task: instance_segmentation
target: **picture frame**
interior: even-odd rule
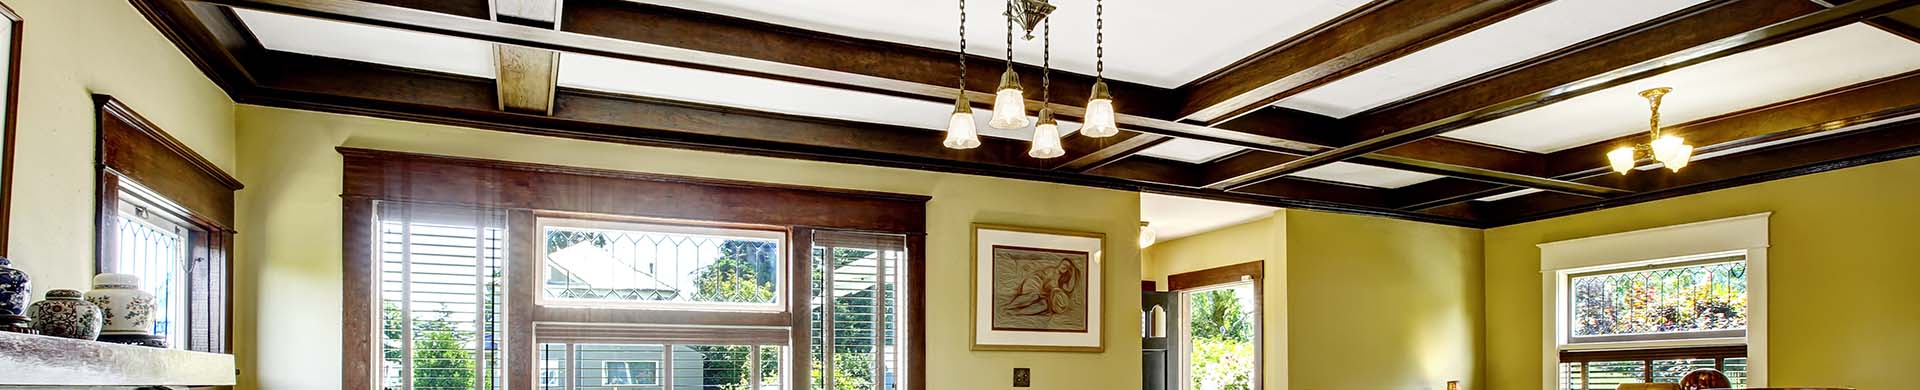
[[[0,256],[6,256],[10,225],[12,181],[14,168],[15,134],[18,120],[19,86],[24,28],[24,21],[15,11],[4,3],[0,3],[0,30],[0,41],[6,44],[0,53],[6,55],[0,62],[5,65],[4,76],[0,76],[0,82],[5,83],[0,88],[0,96],[4,96],[4,101],[0,101]]]
[[[1107,238],[1104,233],[977,223],[972,225],[971,286],[971,350],[982,351],[1104,352],[1104,253]]]

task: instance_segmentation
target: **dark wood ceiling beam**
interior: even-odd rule
[[[1515,15],[1547,2],[1543,0],[1433,0],[1411,1],[1387,0],[1372,3],[1259,52],[1180,88],[1185,97],[1178,114],[1181,119],[1214,125],[1296,94],[1343,78]]]
[[[1861,124],[1920,114],[1920,86],[1920,70],[1905,73],[1777,103],[1670,126],[1664,132],[1681,136],[1698,146],[1695,154],[1706,154],[1855,126]],[[1407,210],[1424,210],[1513,191],[1519,188],[1458,180],[1442,179],[1395,190],[1392,202]],[[1648,142],[1644,134],[1636,133],[1547,155],[1547,175],[1564,180],[1581,180],[1612,173],[1604,154],[1611,149]],[[1653,163],[1643,159],[1642,165]]]
[[[1704,43],[1618,69],[1445,118],[1440,120],[1371,137],[1353,144],[1265,169],[1249,178],[1231,183],[1226,188],[1238,188],[1260,181],[1360,156],[1442,134],[1446,132],[1490,121],[1589,93],[1624,84],[1688,66],[1791,40],[1890,13],[1920,2],[1913,0],[1859,0],[1848,4]]]
[[[1147,159],[1108,164],[1083,174],[1052,171],[1051,162],[1026,157],[1027,142],[983,136],[981,147],[964,151],[936,147],[944,134],[932,130],[780,114],[567,89],[560,89],[553,116],[541,116],[494,110],[492,84],[486,79],[435,73],[281,52],[270,52],[249,66],[260,71],[260,85],[238,99],[243,103],[343,113],[566,138],[960,173],[1173,194],[1287,207],[1358,213],[1464,226],[1479,226],[1477,221],[1445,214],[1396,211],[1380,201],[1380,194],[1354,196],[1369,191],[1306,181],[1278,181],[1259,192],[1230,193],[1192,187],[1196,165]]]
[[[1085,172],[1132,156],[1145,150],[1172,140],[1175,138],[1154,134],[1124,132],[1111,137],[1097,138],[1076,135],[1067,140],[1064,146],[1069,151],[1081,150],[1088,151],[1070,159],[1065,159],[1053,169],[1077,172]]]
[[[1489,218],[1501,225],[1525,222],[1675,197],[1904,158],[1920,155],[1920,119],[1903,121],[1787,145],[1782,145],[1700,161],[1678,172],[1671,173],[1598,176],[1587,181],[1611,183],[1643,191],[1636,195],[1604,200],[1582,199],[1553,194],[1532,194],[1479,205]]]
[[[556,91],[559,62],[559,52],[548,50],[501,44],[494,44],[497,93],[500,109],[504,110],[543,115],[551,115]],[[552,26],[557,16],[558,0],[495,0],[492,19],[502,21],[517,21],[521,24],[527,24]]]
[[[1911,19],[1920,19],[1920,10],[1908,10],[1868,20],[1863,23],[1886,32],[1920,43],[1920,29],[1913,23],[1901,20],[1902,18]],[[1833,7],[1851,0],[1809,0],[1824,7]]]

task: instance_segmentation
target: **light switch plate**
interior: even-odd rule
[[[1013,387],[1018,388],[1026,388],[1030,387],[1031,372],[1029,368],[1013,368]]]

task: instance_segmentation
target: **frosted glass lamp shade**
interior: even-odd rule
[[[1676,172],[1685,167],[1690,163],[1694,147],[1690,145],[1682,145],[1678,151],[1676,151],[1672,159],[1668,161],[1663,161],[1664,166],[1674,172]]]
[[[1116,135],[1118,131],[1112,99],[1108,92],[1103,80],[1096,83],[1087,106],[1083,126],[1080,131],[1082,135],[1098,138]]]
[[[1634,156],[1635,149],[1630,146],[1617,148],[1606,154],[1611,167],[1615,171],[1622,174],[1627,174],[1635,167],[1636,163]]]
[[[968,101],[964,95],[957,99],[955,109],[950,118],[946,136],[943,145],[952,149],[970,149],[980,146],[980,142],[974,116]]]
[[[1654,140],[1651,144],[1651,148],[1655,159],[1664,163],[1668,162],[1679,157],[1682,152],[1682,148],[1686,146],[1682,137],[1671,135],[1666,135]]]
[[[1042,108],[1039,124],[1035,126],[1035,130],[1030,149],[1028,153],[1030,157],[1045,159],[1059,157],[1065,154],[1061,141],[1057,123],[1053,118],[1051,110]]]
[[[1016,129],[1028,126],[1030,122],[1024,111],[1024,97],[1016,76],[1010,66],[1003,75],[1001,82],[995,96],[992,117],[987,125],[999,129]]]
[[[1142,222],[1138,236],[1138,246],[1143,249],[1151,246],[1155,244],[1157,240],[1157,233],[1155,230],[1148,226],[1147,222]]]

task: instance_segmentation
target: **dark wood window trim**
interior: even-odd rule
[[[1252,382],[1255,390],[1264,388],[1265,374],[1265,328],[1267,320],[1264,316],[1264,261],[1262,260],[1170,275],[1166,278],[1169,291],[1186,291],[1233,283],[1250,282],[1254,291],[1254,315],[1256,319],[1255,340],[1255,358],[1256,364]]]
[[[538,281],[522,273],[533,269],[538,237],[531,233],[541,215],[591,215],[701,221],[786,227],[790,233],[791,264],[811,264],[812,233],[818,229],[903,234],[907,240],[906,293],[906,390],[925,390],[925,206],[926,196],[725,180],[351,148],[337,148],[343,157],[343,273],[343,386],[348,389],[377,389],[378,353],[373,332],[379,320],[377,288],[378,264],[372,249],[376,233],[373,211],[377,201],[437,203],[506,210],[509,229],[507,355],[510,362],[508,386],[515,389],[533,389],[533,346],[533,320],[542,314],[534,303]],[[789,267],[788,317],[777,325],[808,326],[806,301],[811,293],[803,281],[812,277],[807,267]],[[807,337],[793,337],[789,373],[806,372]]]
[[[178,347],[205,352],[226,353],[230,351],[231,329],[232,241],[234,233],[234,192],[243,187],[241,183],[118,100],[106,95],[94,95],[97,110],[97,130],[96,161],[98,168],[95,269],[106,273],[113,268],[120,201],[131,184],[148,190],[179,209],[164,211],[189,225],[187,283],[188,292],[204,298],[203,306],[193,306],[198,299],[187,299],[187,345]]]

